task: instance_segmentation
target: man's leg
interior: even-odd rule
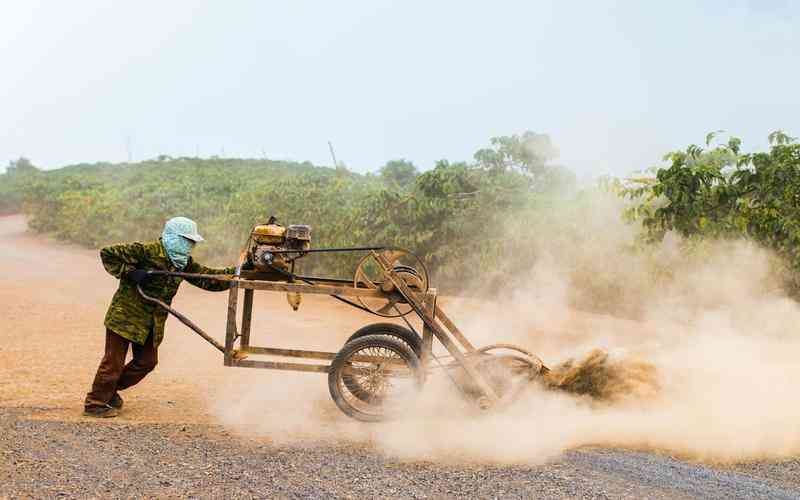
[[[133,358],[124,368],[121,375],[118,380],[116,386],[116,390],[123,390],[132,386],[139,382],[150,372],[154,369],[157,364],[157,350],[153,344],[153,332],[151,332],[143,346],[132,342]]]
[[[100,408],[105,408],[115,393],[118,381],[123,371],[125,359],[127,353],[129,341],[106,328],[106,335],[105,352],[97,371],[91,390],[87,395],[85,401],[85,409]]]

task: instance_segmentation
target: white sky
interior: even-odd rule
[[[779,128],[800,136],[800,0],[581,2],[559,1],[285,1],[27,1],[0,3],[0,164],[24,155],[40,166],[51,168],[84,161],[125,161],[128,138],[135,161],[163,154],[268,157],[331,164],[326,141],[332,140],[339,160],[358,172],[375,170],[387,160],[405,157],[425,170],[438,159],[466,160],[493,136],[530,130],[550,134],[562,153],[559,161],[583,175],[622,174],[652,165],[667,151],[702,141],[707,131],[723,129],[744,138],[746,148],[764,147],[767,133]]]

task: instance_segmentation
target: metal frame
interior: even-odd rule
[[[433,353],[433,340],[437,339],[447,351],[452,361],[448,366],[459,365],[482,394],[479,398],[480,406],[489,407],[498,402],[499,397],[474,365],[474,361],[485,349],[476,349],[437,304],[436,289],[429,289],[424,295],[413,291],[396,273],[388,260],[380,252],[382,247],[369,247],[357,250],[368,251],[383,268],[384,275],[392,285],[372,289],[356,287],[353,283],[338,279],[301,277],[307,283],[269,281],[261,278],[265,273],[242,271],[245,256],[240,257],[235,275],[199,274],[159,271],[152,272],[157,274],[195,278],[207,278],[230,282],[225,339],[223,346],[183,315],[158,299],[147,296],[139,287],[139,292],[145,299],[164,308],[223,353],[225,366],[326,373],[330,370],[330,364],[279,361],[273,358],[292,358],[321,361],[332,361],[338,353],[307,350],[257,346],[251,345],[251,334],[254,294],[255,290],[262,291],[327,295],[343,300],[352,306],[358,306],[348,301],[344,297],[372,297],[389,298],[399,293],[422,323],[422,345],[421,362],[426,373],[430,370],[434,361],[438,362]],[[273,357],[268,360],[249,359],[251,355]],[[239,311],[240,290],[242,290],[241,317]]]

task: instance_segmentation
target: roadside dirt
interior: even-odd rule
[[[424,498],[463,497],[555,498],[800,498],[800,462],[793,460],[712,467],[656,454],[612,449],[580,448],[543,461],[505,465],[467,458],[444,462],[400,457],[375,444],[386,429],[352,422],[339,413],[327,395],[326,380],[321,375],[224,368],[220,354],[171,318],[159,355],[160,365],[142,384],[124,393],[126,407],[119,418],[98,422],[81,416],[82,402],[103,351],[103,316],[117,283],[103,271],[96,252],[69,246],[27,233],[21,216],[0,217],[0,498],[83,497],[401,497]],[[299,313],[292,312],[281,294],[262,294],[256,304],[254,341],[279,347],[337,350],[353,331],[374,319],[323,297],[305,297]],[[226,295],[209,293],[184,284],[174,305],[220,338],[224,327]],[[462,301],[446,304],[453,315],[482,316],[481,305]],[[558,328],[579,330],[584,319],[578,315],[559,321]],[[554,350],[545,337],[534,347],[545,356]],[[618,329],[635,327],[619,320]]]

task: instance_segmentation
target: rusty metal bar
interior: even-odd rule
[[[354,282],[352,278],[348,279],[335,278],[325,277],[321,277],[301,275],[296,275],[297,280],[314,282],[316,284],[346,285],[352,286]]]
[[[436,325],[434,320],[427,311],[423,311],[422,315],[425,322],[430,325],[433,332],[436,337],[444,346],[458,364],[462,366],[470,378],[477,384],[479,388],[492,403],[498,402],[499,398],[493,388],[487,383],[482,375],[475,369],[471,359],[467,357],[461,352],[456,344],[448,337],[446,332]]]
[[[230,288],[226,329],[226,337],[224,355],[224,362],[225,366],[231,366],[235,341],[237,337],[237,328],[236,321],[238,298],[238,289],[233,281]]]
[[[305,350],[285,349],[250,346],[246,348],[242,347],[241,352],[248,354],[267,355],[312,359],[327,360],[333,360],[337,353],[328,352]]]
[[[231,366],[248,368],[271,369],[289,371],[314,372],[317,373],[326,373],[330,370],[330,365],[325,365],[305,363],[294,363],[241,359],[235,358]],[[383,373],[395,376],[411,376],[409,370],[398,370],[384,369]],[[363,370],[355,367],[343,367],[343,373],[354,374],[358,374],[363,372]]]
[[[443,311],[437,305],[435,308],[435,316],[452,334],[468,352],[474,352],[476,349]]]
[[[250,344],[250,338],[252,318],[253,300],[254,291],[251,289],[246,289],[244,292],[244,298],[242,312],[240,340],[240,345],[241,349],[246,349]]]
[[[332,360],[336,357],[337,353],[333,352],[274,348],[252,346],[246,349],[242,349],[236,353],[247,355],[248,354],[289,357],[324,360]],[[350,358],[351,361],[369,363],[396,364],[404,364],[403,360],[379,356],[357,355]]]
[[[483,394],[493,404],[498,402],[499,398],[494,390],[474,367],[471,360],[464,355],[450,338],[445,330],[440,327],[430,311],[426,310],[415,294],[402,279],[398,278],[390,263],[380,254],[373,252],[373,256],[381,265],[385,274],[406,299],[415,311],[456,361],[460,364],[471,379],[476,383]]]
[[[354,286],[354,281],[352,278],[346,279],[330,277],[326,277],[302,275],[297,274],[293,276],[297,282],[305,282],[308,284],[315,284],[339,286]],[[287,278],[285,274],[281,274],[276,272],[269,272],[248,270],[248,271],[241,271],[240,278],[246,280],[286,282]],[[379,286],[381,282],[374,282]]]
[[[211,279],[219,281],[231,281],[237,279],[237,275],[233,274],[212,274],[190,273],[175,271],[151,270],[147,274],[154,275],[159,275],[172,276],[186,278],[192,278]]]
[[[160,271],[150,271],[151,274],[176,276],[187,278],[200,278],[237,283],[239,288],[246,289],[313,294],[351,296],[376,297],[381,298],[386,297],[386,293],[378,289],[357,288],[348,282],[332,279],[325,284],[324,280],[319,284],[290,283],[286,282],[265,280],[245,279],[238,275],[222,274],[202,274]],[[251,272],[243,271],[241,276],[248,276]]]
[[[427,370],[433,355],[432,351],[433,337],[433,332],[427,324],[427,323],[423,321],[422,336],[421,361],[424,369]],[[435,291],[433,294],[429,289],[429,293],[426,296],[424,306],[430,310],[434,310],[436,301]]]
[[[330,365],[307,364],[299,363],[292,363],[269,361],[264,361],[244,359],[232,359],[230,366],[253,368],[271,369],[293,371],[326,373],[329,371]]]
[[[230,282],[226,329],[226,335],[224,355],[224,366],[231,366],[234,361],[234,347],[237,336],[238,338],[237,324],[238,288],[238,280],[233,280]],[[246,257],[244,250],[240,256],[238,264],[236,268],[236,277],[241,271],[241,267]]]
[[[356,288],[351,286],[313,285],[298,283],[272,282],[249,280],[234,280],[231,282],[236,282],[241,289],[248,289],[286,292],[296,292],[304,294],[317,294],[347,296],[378,297],[382,298],[388,295],[379,289]]]
[[[318,248],[303,250],[283,249],[285,250],[271,250],[270,253],[277,254],[282,254],[301,253],[299,254],[318,253],[345,252],[366,251],[384,250],[386,247],[345,247],[341,248]]]
[[[217,349],[224,353],[225,351],[224,347],[218,342],[185,316],[162,301],[156,298],[149,296],[143,292],[141,286],[137,285],[137,289],[144,300],[158,305],[174,315],[174,316],[188,327],[194,331]]]

